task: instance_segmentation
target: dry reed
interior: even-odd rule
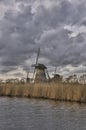
[[[71,83],[72,84],[67,83],[63,83],[59,82],[58,83],[54,82],[49,82],[51,83],[43,83],[27,84],[0,84],[0,96],[11,96],[15,97],[13,96],[20,97],[29,97],[40,98],[44,98],[58,100],[66,101],[70,101],[85,102],[86,104],[86,85],[75,84]]]

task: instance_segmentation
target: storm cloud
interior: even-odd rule
[[[22,69],[27,70],[30,68],[31,64],[35,63],[37,51],[40,46],[41,50],[41,54],[40,52],[39,62],[43,63],[48,66],[46,67],[52,66],[49,68],[53,68],[55,66],[64,68],[63,72],[67,66],[71,65],[72,67],[75,66],[79,67],[80,65],[85,66],[86,64],[86,1],[84,0],[81,1],[77,0],[43,0],[45,1],[39,0],[0,0],[0,7],[2,7],[2,10],[0,14],[1,18],[0,19],[0,65],[1,67],[0,72],[3,73],[9,72],[19,67],[24,68]]]

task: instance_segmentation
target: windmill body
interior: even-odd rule
[[[35,83],[40,82],[45,82],[47,80],[46,75],[46,71],[47,67],[46,66],[42,64],[37,64],[39,65],[35,66],[36,74],[35,73],[35,78],[34,82],[37,82]]]

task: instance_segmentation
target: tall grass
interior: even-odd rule
[[[40,98],[44,98],[58,100],[66,101],[70,101],[85,102],[86,104],[86,85],[82,85],[75,83],[77,84],[70,83],[72,84],[67,83],[63,83],[59,82],[58,83],[54,82],[49,82],[51,83],[42,83],[26,84],[0,84],[0,96],[8,96],[15,97],[13,96],[18,97],[29,97]]]

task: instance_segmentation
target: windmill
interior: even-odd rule
[[[28,84],[30,82],[29,73],[30,72],[27,72],[27,76],[26,81]]]
[[[38,61],[40,53],[40,48],[39,48],[37,53],[36,64],[32,65],[34,68],[35,66],[33,74],[33,78],[34,82],[39,82],[46,81],[47,80],[46,75],[46,73],[47,67],[43,64],[38,63]]]
[[[55,70],[53,75],[55,76],[51,79],[56,82],[61,81],[62,81],[62,76],[58,74],[57,73],[57,67],[56,65]]]

